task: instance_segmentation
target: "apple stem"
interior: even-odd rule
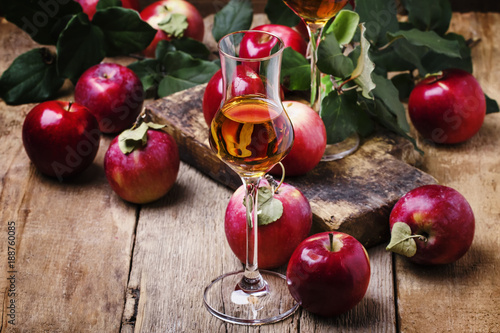
[[[331,252],[334,252],[334,248],[333,241],[334,237],[333,233],[329,233],[330,249]]]

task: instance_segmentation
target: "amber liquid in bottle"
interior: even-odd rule
[[[224,104],[222,108],[216,115],[211,125],[211,132],[209,136],[209,142],[220,158],[228,164],[241,175],[263,175],[268,171],[288,153],[293,143],[293,130],[290,120],[281,106],[272,101],[257,95],[247,95],[233,98]]]
[[[348,0],[283,0],[297,15],[303,18],[306,24],[325,24],[328,20],[336,15],[346,4]]]

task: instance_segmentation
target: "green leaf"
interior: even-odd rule
[[[365,29],[364,24],[361,24],[360,50],[360,54],[357,63],[356,67],[353,71],[350,78],[354,80],[362,90],[363,97],[368,98],[372,98],[370,93],[376,86],[371,76],[372,72],[374,71],[375,65],[371,60],[369,56],[369,52],[370,44],[365,37]]]
[[[446,33],[449,27],[452,15],[452,8],[449,0],[402,0],[402,4],[408,12],[409,21],[418,29],[423,31],[434,30],[437,34],[442,35]]]
[[[417,251],[416,243],[412,235],[411,228],[405,223],[401,222],[397,222],[392,226],[391,237],[390,242],[386,248],[387,251],[391,251],[407,257],[411,257],[415,255]]]
[[[183,37],[185,31],[188,27],[188,23],[187,18],[185,15],[178,13],[168,13],[163,20],[158,23],[159,29],[165,32],[169,36],[173,38],[178,38]]]
[[[467,44],[467,42],[463,36],[454,33],[450,33],[442,37],[448,40],[453,40],[457,42],[459,47],[460,58],[446,56],[446,55],[436,53],[431,50],[424,56],[422,57],[421,62],[427,73],[431,73],[435,73],[448,68],[455,68],[462,69],[470,73],[474,72],[473,71],[473,66],[471,54],[471,50]],[[426,73],[421,73],[423,77]]]
[[[105,56],[104,48],[105,42],[104,34],[98,27],[90,24],[87,14],[81,13],[72,18],[69,22],[67,26],[62,32],[57,43],[57,51],[58,57],[57,66],[59,75],[69,78],[74,83],[76,83],[81,74],[87,69],[93,65],[98,64]]]
[[[393,44],[393,52],[401,59],[410,64],[409,68],[405,68],[405,70],[409,70],[418,69],[419,73],[424,76],[428,73],[422,62],[422,58],[430,51],[427,47],[414,45],[405,39],[397,39]]]
[[[301,54],[295,51],[291,47],[287,47],[283,52],[281,75],[281,81],[287,89],[292,90],[306,90],[310,89],[311,71],[311,66],[308,60]]]
[[[222,8],[219,12],[215,14],[212,32],[214,39],[218,41],[227,34],[236,31],[250,29],[253,18],[253,12],[251,0],[230,0],[228,4]]]
[[[371,130],[370,120],[357,103],[357,95],[355,91],[350,91],[340,94],[335,90],[333,90],[323,99],[321,104],[320,115],[325,125],[327,136],[327,143],[332,144],[343,141],[345,139],[355,132],[367,132]]]
[[[489,97],[485,94],[486,104],[486,114],[495,113],[500,111],[499,108],[499,106],[497,102]]]
[[[417,46],[422,46],[427,47],[433,50],[434,52],[452,57],[460,58],[460,51],[459,46],[457,41],[451,40],[447,40],[441,37],[433,31],[421,31],[417,29],[412,29],[407,31],[400,31],[393,33],[389,32],[387,34],[391,41],[401,38],[405,39],[411,44]]]
[[[397,8],[396,1],[378,0],[356,0],[356,11],[360,17],[360,22],[364,22],[367,30],[366,33],[366,37],[373,45],[378,46],[385,45],[388,41],[386,33],[389,32],[394,32],[398,30],[399,26],[397,16]]]
[[[410,97],[409,96],[415,85],[412,75],[408,73],[402,73],[392,77],[391,80],[394,86],[398,89],[399,95],[399,99],[402,100],[406,100]]]
[[[397,118],[397,124],[401,130],[405,132],[409,132],[409,125],[406,118],[406,111],[403,105],[399,99],[399,93],[397,89],[389,79],[375,74],[372,76],[376,85],[375,89],[373,91],[374,96],[382,103],[386,106],[388,111]]]
[[[126,55],[144,50],[151,42],[156,34],[156,30],[150,26],[147,22],[143,21],[135,10],[118,7],[111,7],[106,9],[97,11],[91,23],[101,29],[105,39],[106,56]]]
[[[30,35],[35,42],[45,45],[56,45],[60,33],[64,28],[72,16],[82,12],[82,7],[75,1],[44,1],[22,0],[2,0],[2,9],[6,19],[16,25]]]
[[[333,33],[338,41],[339,45],[345,45],[350,43],[354,36],[356,32],[358,24],[360,19],[358,14],[352,11],[346,10],[341,10],[336,16],[332,23],[329,27],[324,33],[325,35],[329,33]]]
[[[173,93],[208,82],[213,75],[220,69],[215,63],[206,60],[196,59],[185,53],[180,51],[176,51],[167,54],[161,61],[166,74],[159,84],[158,93],[159,97],[164,97]]]
[[[341,78],[346,78],[350,76],[354,68],[352,60],[343,54],[340,46],[334,34],[333,33],[329,33],[322,39],[318,47],[317,53],[318,55],[317,67],[322,73],[332,75]]]
[[[147,123],[143,122],[137,127],[125,130],[119,135],[118,139],[118,143],[119,147],[123,154],[128,154],[132,152],[136,149],[139,149],[147,144],[147,131],[150,129],[158,130],[166,126],[154,123]]]
[[[301,21],[300,17],[295,14],[282,0],[268,0],[266,4],[265,11],[269,20],[273,24],[286,25],[284,26],[294,27],[298,25]]]
[[[136,75],[140,78],[142,84],[145,92],[151,89],[156,89],[159,83],[163,77],[161,73],[161,65],[157,59],[144,59],[146,60],[137,61],[127,66],[134,71]]]
[[[122,7],[122,4],[121,0],[98,0],[96,7],[96,11],[99,11],[104,10],[108,8],[115,7]]]
[[[29,51],[17,57],[6,71],[0,76],[0,96],[7,104],[16,105],[27,103],[37,103],[51,98],[58,92],[65,80],[57,75],[56,62],[55,56],[46,48],[38,48]]]
[[[190,38],[182,38],[178,39],[174,39],[169,41],[165,40],[160,41],[157,46],[156,53],[156,58],[160,59],[164,57],[166,53],[171,52],[177,51],[181,51],[186,53],[190,55],[194,58],[208,60],[211,53],[205,44],[197,40]]]
[[[274,197],[272,190],[268,187],[259,187],[258,192],[258,225],[260,226],[267,225],[278,220],[282,216],[283,212],[283,206],[282,202]]]

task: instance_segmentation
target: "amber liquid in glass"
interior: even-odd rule
[[[324,25],[328,20],[336,15],[346,4],[348,0],[283,0],[297,15],[303,18],[306,24],[315,24]]]
[[[246,95],[233,98],[224,104],[221,110],[216,115],[211,125],[211,132],[209,136],[209,142],[220,158],[228,164],[241,175],[247,174],[262,175],[268,171],[288,153],[293,143],[293,130],[290,120],[281,105],[276,105],[276,103],[259,95]]]

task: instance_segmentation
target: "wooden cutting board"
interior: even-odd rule
[[[362,141],[359,149],[353,154],[341,160],[321,163],[304,177],[287,177],[284,181],[300,189],[310,202],[313,213],[313,232],[328,230],[337,230],[351,234],[366,246],[370,247],[388,240],[389,236],[388,217],[393,206],[400,197],[413,188],[426,184],[437,183],[434,178],[411,165],[417,163],[421,157],[407,140],[392,134],[378,134]],[[152,102],[146,105],[147,115],[155,122],[166,125],[165,131],[173,135],[179,146],[181,159],[217,181],[233,189],[242,185],[239,177],[212,152],[208,143],[208,128],[203,118],[202,105],[202,98],[206,84],[198,86]]]

